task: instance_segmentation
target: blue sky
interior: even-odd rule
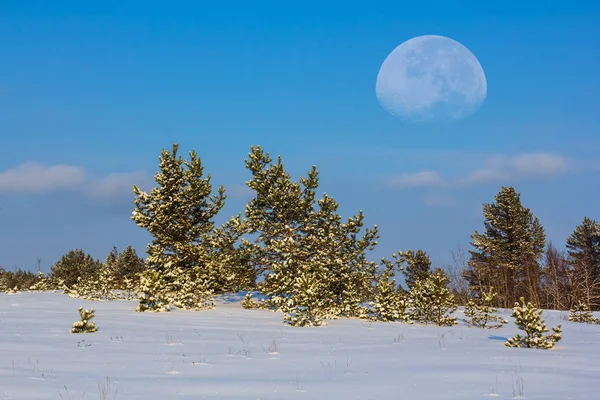
[[[372,259],[410,248],[424,248],[437,264],[451,261],[450,253],[458,244],[467,249],[471,232],[482,229],[481,204],[492,200],[502,185],[513,185],[544,226],[550,239],[562,248],[565,238],[585,216],[600,220],[600,140],[599,135],[600,7],[592,2],[562,2],[562,6],[547,2],[428,2],[424,5],[402,2],[304,2],[283,6],[281,2],[158,2],[6,1],[0,6],[0,266],[34,268],[36,258],[41,256],[43,272],[70,249],[81,248],[102,260],[113,246],[133,245],[142,253],[150,237],[129,219],[133,206],[132,183],[151,188],[160,150],[178,141],[183,152],[195,148],[216,185],[224,184],[230,196],[220,219],[241,212],[248,197],[243,184],[249,177],[243,163],[251,144],[258,144],[275,156],[280,154],[295,179],[316,164],[321,176],[321,189],[339,201],[344,218],[362,209],[368,225],[378,224],[382,237]],[[460,42],[476,54],[487,76],[488,98],[475,115],[451,124],[409,124],[393,117],[380,107],[375,96],[375,81],[381,63],[396,46],[413,37],[428,34],[444,35]]]

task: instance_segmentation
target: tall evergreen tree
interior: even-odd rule
[[[250,263],[254,266],[257,275],[264,274],[265,280],[261,290],[270,297],[269,305],[288,313],[287,321],[295,325],[321,325],[324,318],[355,315],[359,312],[359,303],[368,299],[373,291],[372,285],[377,265],[366,260],[366,251],[373,249],[378,238],[377,228],[367,229],[362,238],[358,237],[363,226],[363,215],[361,211],[344,223],[337,212],[338,203],[326,194],[317,201],[315,191],[318,186],[318,173],[314,165],[306,178],[302,177],[299,182],[293,182],[279,157],[276,163],[272,163],[273,159],[258,146],[253,146],[245,165],[252,174],[252,179],[245,183],[255,192],[255,196],[246,206],[248,233],[256,235],[252,243],[245,239],[242,246],[248,250]]]
[[[472,240],[471,245],[475,249],[470,251],[469,268],[463,273],[476,297],[480,297],[483,292],[487,291],[492,287],[497,288],[499,295],[499,306],[508,307],[516,302],[519,297],[524,296],[539,304],[538,292],[541,272],[540,258],[544,251],[545,241],[545,233],[537,217],[533,216],[532,212],[521,204],[520,195],[511,187],[503,187],[495,197],[495,202],[490,204],[484,204],[483,209],[485,232],[481,233],[475,231],[471,236]]]
[[[189,154],[189,162],[178,155],[178,145],[174,144],[171,152],[162,150],[159,166],[160,171],[155,175],[155,181],[159,185],[147,193],[134,186],[135,206],[132,217],[137,225],[148,230],[153,237],[152,243],[147,246],[147,263],[151,270],[161,273],[167,291],[172,300],[181,292],[183,282],[187,282],[191,279],[201,279],[210,286],[205,290],[218,292],[228,290],[236,276],[230,268],[233,250],[222,246],[235,243],[244,230],[240,228],[239,216],[231,219],[233,220],[217,229],[213,221],[224,205],[226,195],[222,185],[213,196],[210,174],[204,175],[204,169],[200,159],[193,149]],[[189,279],[180,279],[179,273],[190,274]],[[205,304],[204,292],[197,302]],[[184,303],[189,304],[191,300],[187,297]]]
[[[581,225],[578,225],[573,233],[567,238],[568,260],[573,272],[574,287],[573,289],[576,303],[582,301],[588,305],[593,310],[600,309],[600,224],[596,221],[589,218],[585,217]]]
[[[405,277],[406,284],[409,290],[412,288],[417,280],[423,280],[429,276],[431,272],[431,266],[432,264],[427,254],[422,250],[418,250],[415,252],[411,250],[402,253],[406,265],[402,271]]]

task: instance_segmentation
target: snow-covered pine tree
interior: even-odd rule
[[[34,291],[46,291],[53,290],[53,288],[49,279],[45,277],[44,273],[38,270],[37,275],[37,282],[32,285],[29,289],[29,290]]]
[[[295,327],[306,326],[319,326],[327,324],[328,311],[327,300],[318,294],[322,290],[324,282],[316,273],[312,273],[302,269],[300,273],[294,280],[293,289],[294,294],[291,300],[292,306],[288,308],[285,316],[284,321]]]
[[[494,301],[497,295],[492,286],[488,292],[483,292],[482,297],[477,301],[470,299],[466,305],[464,314],[468,318],[466,321],[468,325],[484,328],[498,328],[509,322],[501,316],[497,314],[497,308],[493,307]]]
[[[123,280],[122,287],[122,291],[120,297],[124,299],[129,300],[138,299],[138,295],[137,293],[140,283],[140,277],[143,272],[140,272],[135,274],[131,277],[126,276]]]
[[[592,312],[587,304],[581,301],[580,301],[571,308],[569,317],[569,321],[581,323],[596,324],[600,324],[600,318],[594,318]]]
[[[318,184],[318,173],[314,165],[307,177],[302,177],[299,183],[293,182],[284,168],[280,157],[272,164],[273,159],[259,147],[252,146],[246,165],[252,174],[252,179],[246,183],[256,194],[246,207],[248,234],[258,234],[254,242],[244,241],[243,245],[247,252],[250,264],[255,267],[256,275],[266,275],[261,290],[268,298],[264,305],[291,314],[287,319],[297,325],[303,317],[292,318],[291,315],[309,315],[310,324],[315,324],[321,316],[328,318],[357,315],[360,309],[359,304],[372,296],[376,265],[366,260],[365,252],[375,247],[378,236],[377,229],[367,230],[362,238],[358,237],[363,226],[363,216],[362,211],[343,223],[337,211],[339,203],[325,194],[320,200],[315,201]],[[309,300],[305,291],[312,291],[316,286],[320,289]]]
[[[424,280],[431,274],[431,262],[427,254],[422,250],[418,250],[415,252],[410,249],[401,253],[406,266],[402,268],[403,275],[404,275],[406,284],[409,290],[412,288],[416,280]]]
[[[148,311],[153,312],[168,311],[172,310],[169,305],[170,302],[166,294],[166,284],[160,272],[148,269],[140,274],[140,281],[138,289],[139,301],[138,307],[136,309],[137,312],[144,312]]]
[[[410,305],[410,316],[412,320],[426,324],[433,323],[439,326],[450,326],[456,324],[456,317],[450,316],[457,308],[454,296],[448,288],[448,279],[445,273],[438,268],[425,279],[415,281],[413,287],[409,293]]]
[[[378,277],[375,289],[375,294],[374,301],[370,302],[371,310],[368,315],[369,319],[380,321],[399,321],[408,322],[410,317],[407,311],[407,302],[405,293],[398,291],[394,276],[399,264],[403,262],[402,254],[394,253],[392,256],[396,263],[383,258],[382,263],[384,267],[382,272]]]
[[[525,303],[525,299],[521,296],[520,303],[515,303],[511,317],[515,318],[515,323],[519,329],[525,332],[526,337],[519,334],[507,340],[505,345],[509,347],[523,347],[543,349],[550,349],[554,347],[556,343],[562,339],[562,331],[560,323],[552,329],[553,333],[545,336],[543,334],[549,331],[543,319],[541,318],[542,310],[537,308],[530,302]]]
[[[101,270],[97,279],[97,287],[96,296],[101,300],[115,300],[116,296],[114,292],[118,287],[118,282],[113,270],[106,265],[104,265]]]
[[[175,271],[173,283],[171,287],[176,289],[170,292],[170,301],[174,306],[182,309],[200,311],[214,308],[215,306],[213,299],[213,292],[210,288],[214,286],[210,281],[210,277],[206,275],[204,270],[199,267],[195,266],[185,270],[179,268]]]
[[[79,312],[81,320],[73,324],[71,331],[73,333],[92,333],[97,331],[97,327],[93,321],[91,321],[95,316],[95,312],[93,308],[86,310],[80,307]]]
[[[220,227],[215,229],[213,219],[223,207],[226,198],[223,186],[219,188],[216,195],[212,195],[212,187],[210,174],[204,175],[204,169],[199,158],[193,149],[189,154],[190,159],[185,161],[177,154],[178,145],[174,144],[171,152],[162,150],[159,166],[160,171],[155,175],[155,180],[158,185],[148,193],[134,186],[135,206],[132,216],[137,225],[148,230],[153,237],[152,243],[147,246],[147,263],[150,269],[162,274],[161,286],[156,286],[158,282],[152,274],[146,278],[144,299],[151,297],[167,301],[170,293],[177,289],[179,282],[187,282],[188,278],[199,275],[191,269],[200,268],[203,276],[210,277],[206,281],[212,286],[205,289],[217,293],[229,290],[236,285],[237,277],[236,272],[244,268],[233,264],[237,262],[235,244],[244,231],[239,215]],[[175,276],[182,271],[186,273],[185,277]],[[161,292],[149,293],[149,289]],[[144,310],[146,306],[141,306],[139,310]],[[188,304],[186,300],[179,304]],[[158,309],[165,309],[162,304]]]
[[[241,302],[242,307],[246,309],[255,309],[260,308],[260,303],[254,300],[253,297],[252,293],[248,292],[244,297],[244,298]]]

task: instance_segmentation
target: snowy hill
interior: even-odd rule
[[[393,323],[372,323],[356,320],[338,320],[320,328],[295,328],[284,325],[281,314],[260,310],[244,310],[238,303],[243,297],[234,295],[219,299],[216,309],[203,312],[135,313],[136,303],[127,301],[91,302],[71,298],[58,293],[0,294],[0,399],[29,400],[72,399],[162,400],[177,399],[283,399],[399,400],[410,399],[510,399],[521,396],[527,399],[599,399],[600,393],[600,326],[573,323],[565,320],[566,313],[550,311],[544,313],[548,327],[562,323],[564,339],[552,350],[515,349],[504,347],[505,340],[518,332],[507,309],[502,312],[511,323],[497,330],[470,329],[461,320],[458,326],[444,328]],[[70,328],[79,318],[77,309],[81,306],[96,309],[95,322],[100,331],[92,334],[71,334]],[[98,391],[106,389],[108,377],[111,391],[103,397]]]

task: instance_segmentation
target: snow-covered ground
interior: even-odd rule
[[[505,309],[509,325],[497,330],[470,328],[463,323],[450,328],[389,323],[370,323],[358,320],[338,320],[319,328],[292,328],[283,323],[281,314],[259,310],[243,310],[238,302],[244,297],[235,295],[219,299],[217,308],[207,312],[136,313],[134,301],[91,302],[74,299],[58,293],[21,293],[12,295],[0,294],[0,399],[30,400],[45,399],[101,399],[98,388],[104,388],[109,377],[112,393],[105,398],[121,400],[216,399],[326,399],[330,400],[479,399],[485,398],[510,399],[521,395],[527,399],[600,399],[600,326],[571,323],[563,319],[567,313],[544,312],[549,327],[562,323],[564,339],[551,351],[507,348],[504,341],[518,332]],[[96,308],[97,334],[72,334],[69,327],[79,319],[77,308]]]

